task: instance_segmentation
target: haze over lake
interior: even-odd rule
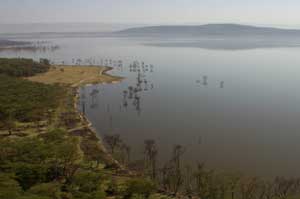
[[[73,59],[94,60],[94,64],[104,64],[107,59],[108,64],[115,67],[111,74],[126,77],[123,83],[89,86],[81,90],[87,116],[100,134],[117,133],[133,148],[133,159],[142,158],[144,139],[153,139],[157,141],[160,161],[168,158],[174,144],[181,144],[187,148],[184,158],[187,163],[205,162],[210,168],[229,171],[240,171],[247,174],[263,176],[300,176],[298,155],[300,150],[300,94],[299,90],[300,80],[299,76],[300,70],[300,37],[295,35],[267,37],[263,35],[256,35],[252,37],[230,37],[222,35],[215,37],[179,37],[169,38],[149,36],[118,36],[101,32],[86,32],[73,30],[72,32],[40,34],[36,33],[16,34],[0,34],[0,39],[9,39],[31,41],[46,40],[61,47],[54,51],[0,51],[0,57],[48,58],[58,63],[64,62],[71,65]],[[130,99],[131,88],[139,88]],[[100,92],[96,95],[90,95],[95,89]],[[120,67],[118,60],[123,61]]]

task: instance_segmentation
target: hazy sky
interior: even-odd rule
[[[130,23],[152,23],[157,24],[161,23],[165,24],[182,23],[219,23],[228,22],[241,23],[264,24],[293,25],[300,25],[300,0],[0,0],[0,23],[46,22],[107,22]]]

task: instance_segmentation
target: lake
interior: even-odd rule
[[[86,115],[100,135],[111,134],[120,134],[122,138],[132,149],[132,159],[142,159],[144,140],[149,139],[154,139],[158,147],[159,160],[164,161],[169,160],[173,145],[179,144],[185,147],[184,164],[194,164],[198,162],[204,162],[208,168],[225,171],[239,171],[249,175],[273,177],[278,176],[300,176],[300,157],[298,160],[300,149],[300,55],[300,48],[276,47],[268,48],[256,47],[236,49],[195,47],[186,45],[159,46],[147,44],[154,42],[151,38],[81,37],[63,37],[51,38],[27,38],[31,41],[46,40],[61,47],[54,51],[0,51],[0,57],[9,57],[48,58],[57,63],[71,64],[76,59],[88,60],[94,64],[106,64],[114,67],[110,74],[126,77],[121,83],[89,86],[81,89],[81,97],[80,110],[84,102]]]

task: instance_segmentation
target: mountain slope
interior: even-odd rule
[[[284,36],[300,36],[300,30],[292,29],[285,29],[264,27],[248,26],[244,25],[232,24],[206,24],[208,25],[188,26],[181,25],[177,26],[155,26],[132,28],[113,33],[117,35],[130,36],[204,36],[219,35],[234,36],[241,35],[239,36],[248,35],[261,35]]]

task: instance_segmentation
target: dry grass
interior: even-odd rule
[[[103,83],[109,83],[118,82],[122,80],[122,78],[120,77],[111,76],[105,72],[109,70],[112,69],[107,67],[91,66],[63,66],[59,65],[61,66],[52,66],[50,70],[48,72],[31,77],[27,78],[28,80],[49,84],[55,84],[55,83],[71,85],[71,86],[76,87],[80,85],[86,84]]]

